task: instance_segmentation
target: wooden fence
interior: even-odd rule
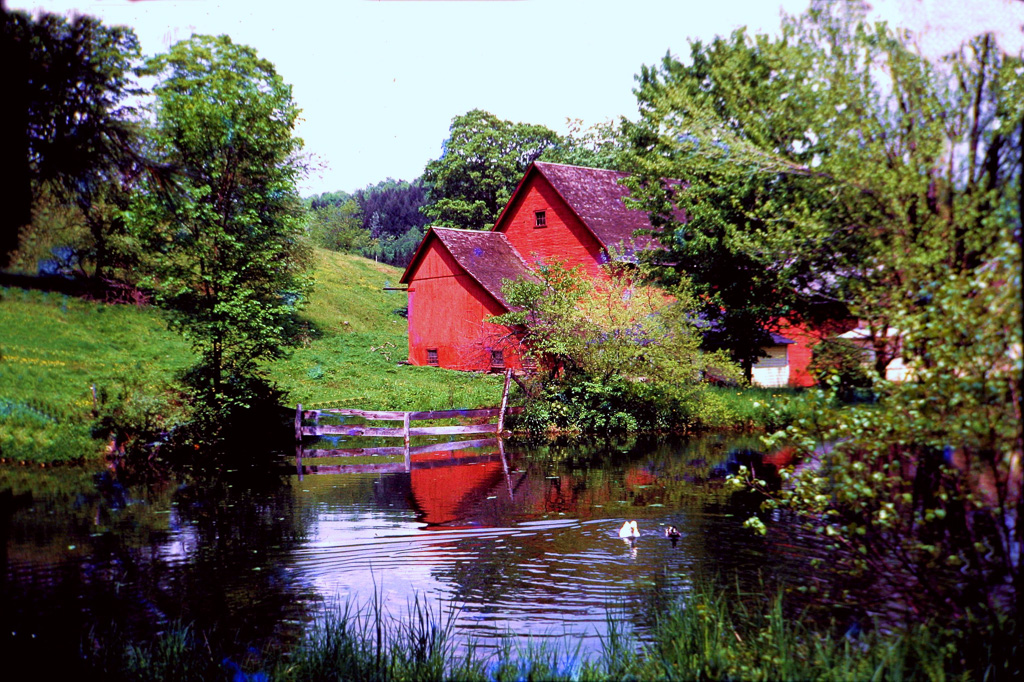
[[[302,462],[303,458],[389,456],[404,455],[404,465],[396,462],[382,464],[323,466],[316,469],[331,473],[411,471],[414,467],[410,456],[423,452],[442,452],[477,447],[485,447],[495,442],[495,438],[473,441],[454,441],[446,443],[434,443],[414,448],[410,448],[410,438],[418,436],[493,434],[499,443],[504,431],[505,415],[522,412],[522,407],[507,407],[511,371],[507,371],[505,378],[500,408],[440,410],[428,411],[381,411],[334,408],[315,410],[303,410],[302,405],[297,405],[295,418],[296,464],[300,477],[304,470]],[[303,450],[304,437],[341,436],[387,438],[403,438],[403,446],[322,450]],[[359,424],[323,425],[319,424],[321,415],[362,418],[370,422],[402,422],[400,427]],[[483,423],[435,426],[413,426],[413,422],[424,422],[454,419],[487,420]]]
[[[336,450],[304,451],[305,459],[301,456],[297,459],[297,471],[300,477],[306,474],[371,473],[408,473],[412,471],[457,465],[476,464],[500,460],[506,468],[503,441],[499,438],[489,438],[438,443],[409,448],[401,447],[390,447]],[[351,464],[319,464],[320,459],[342,457],[370,457],[374,456],[391,457],[403,455],[403,461]],[[476,449],[476,453],[457,455],[458,450]]]

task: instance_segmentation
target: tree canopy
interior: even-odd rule
[[[926,282],[979,267],[1003,239],[1020,239],[1021,140],[1024,100],[1020,58],[1003,55],[990,36],[980,36],[936,65],[918,56],[905,36],[882,25],[867,26],[854,5],[831,3],[784,23],[781,37],[749,36],[742,30],[707,44],[693,42],[688,66],[668,55],[659,67],[642,69],[637,90],[642,120],[625,124],[632,150],[634,196],[654,215],[667,250],[657,256],[667,280],[684,271],[692,276],[710,316],[721,315],[725,329],[752,332],[754,326],[793,312],[813,317],[816,309],[843,310],[866,322],[880,368],[899,351],[900,337],[889,316],[900,306],[918,299]],[[727,340],[737,358],[752,357],[731,332]],[[684,178],[685,192],[661,179]],[[1009,221],[993,219],[1005,210],[1016,216]]]
[[[496,220],[528,166],[546,150],[556,146],[560,139],[555,132],[543,126],[505,121],[485,111],[475,109],[453,119],[449,136],[445,141],[441,157],[428,163],[422,177],[430,187],[429,203],[422,210],[431,220],[441,225],[470,229],[488,229]]]
[[[350,194],[344,191],[326,192],[309,198],[305,201],[313,213],[314,226],[325,215],[322,211],[330,207],[345,207],[351,201],[355,202],[355,213],[360,216],[363,238],[353,232],[343,242],[349,245],[340,250],[350,250],[389,264],[404,267],[408,263],[420,242],[429,219],[420,209],[427,203],[427,188],[420,177],[411,182],[388,178]],[[346,215],[354,215],[350,207],[343,210]],[[337,248],[321,241],[317,241],[328,248]]]
[[[768,502],[801,512],[831,550],[833,567],[878,581],[909,622],[940,612],[966,648],[999,640],[998,665],[1009,671],[1017,627],[1007,615],[1019,607],[1021,527],[1017,522],[1021,487],[1021,220],[1024,149],[1024,60],[1002,52],[991,36],[978,36],[942,60],[930,61],[917,53],[909,34],[866,22],[857,3],[817,3],[808,14],[785,20],[779,38],[741,32],[706,43],[692,43],[689,65],[667,56],[658,67],[644,69],[639,78],[640,122],[626,125],[637,173],[632,178],[633,196],[654,215],[667,251],[656,256],[663,279],[692,274],[706,300],[725,307],[720,289],[736,276],[737,309],[812,316],[816,304],[835,304],[865,324],[878,375],[898,352],[911,368],[910,380],[895,385],[875,378],[876,405],[838,410],[829,389],[819,391],[814,411],[767,441],[794,444],[814,465]],[[764,520],[755,517],[750,524],[766,531]],[[738,258],[757,268],[734,268]],[[685,187],[663,181],[682,177]],[[841,388],[840,377],[825,386]]]
[[[227,37],[194,36],[147,62],[146,73],[157,78],[152,147],[162,162],[175,169],[173,187],[150,186],[139,198],[133,214],[136,229],[149,243],[154,275],[151,281],[174,320],[201,355],[201,363],[193,374],[194,386],[208,405],[231,407],[233,401],[247,401],[260,374],[259,362],[279,356],[286,342],[286,323],[303,291],[300,204],[294,184],[302,170],[296,156],[302,142],[292,135],[299,111],[287,86],[270,63],[260,58],[252,48],[234,43]]]
[[[323,205],[309,210],[307,216],[307,233],[314,244],[323,248],[344,253],[359,253],[368,248],[371,242],[369,231],[364,228],[362,215],[356,199],[350,198],[343,203]]]
[[[123,205],[125,185],[144,171],[155,171],[138,152],[134,109],[127,104],[128,98],[139,92],[132,73],[140,54],[138,41],[131,28],[106,26],[93,17],[81,16],[72,20],[46,13],[35,20],[23,13],[2,11],[5,108],[11,124],[4,147],[3,168],[9,191],[0,232],[0,265],[5,263],[18,244],[18,231],[32,222],[32,206],[47,185],[50,204],[70,203],[78,208],[92,238],[82,245],[76,257],[90,260],[101,278],[108,267],[119,262],[112,245],[112,232],[123,233],[117,208]]]

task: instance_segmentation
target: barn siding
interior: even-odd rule
[[[809,387],[815,384],[814,378],[808,370],[811,361],[813,347],[820,341],[820,337],[808,328],[800,325],[793,325],[782,323],[780,327],[780,333],[795,342],[789,346],[789,385],[795,387]]]
[[[486,322],[486,318],[506,312],[502,306],[462,269],[443,245],[435,237],[430,243],[419,264],[409,279],[408,301],[409,349],[408,361],[414,365],[427,365],[427,349],[438,349],[438,366],[454,369],[473,371],[488,371],[491,367],[491,349],[504,350],[505,366],[520,370],[520,361],[512,348],[506,348],[508,328]]]
[[[571,267],[582,264],[589,275],[601,277],[603,273],[600,266],[605,260],[605,255],[599,242],[574,214],[548,182],[538,173],[533,173],[519,192],[495,229],[504,233],[511,245],[522,254],[528,263],[562,261]],[[535,211],[545,210],[547,227],[535,228]]]

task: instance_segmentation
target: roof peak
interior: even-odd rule
[[[620,182],[631,174],[614,170],[545,162],[534,162],[532,170],[525,175],[495,225],[494,231],[500,231],[507,212],[531,175],[548,183],[603,248],[624,248],[629,251],[656,247],[656,242],[649,234],[652,228],[648,214],[640,209],[627,207],[625,202],[630,190]]]

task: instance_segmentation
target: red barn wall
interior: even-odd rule
[[[506,312],[504,308],[473,279],[462,268],[435,237],[409,279],[408,297],[409,363],[415,365],[428,365],[427,349],[437,348],[439,366],[458,370],[485,371],[491,369],[491,350],[504,350],[505,366],[521,371],[521,364],[513,349],[507,347],[509,335],[508,328],[486,322],[486,318]]]
[[[605,255],[599,242],[575,215],[545,179],[534,173],[517,195],[495,230],[503,232],[511,244],[531,266],[539,260],[545,262],[559,260],[571,267],[582,264],[588,273],[595,276],[603,276],[600,266],[605,260]],[[535,211],[545,210],[546,227],[540,228],[535,226]]]
[[[789,362],[790,366],[789,385],[796,387],[807,387],[815,385],[815,379],[809,371],[809,365],[812,358],[813,348],[824,339],[847,331],[855,326],[854,322],[846,320],[833,321],[820,326],[816,326],[801,324],[791,324],[785,320],[780,320],[779,332],[796,343],[789,346]]]

